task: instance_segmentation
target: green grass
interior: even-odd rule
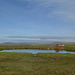
[[[65,49],[66,51],[70,51],[75,52],[75,46],[66,46]]]
[[[75,54],[59,54],[57,53],[58,54],[52,53],[39,53],[35,55],[34,53],[34,55],[30,53],[11,53],[3,52],[1,53],[0,54],[0,75],[75,75]]]

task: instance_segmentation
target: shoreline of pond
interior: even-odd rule
[[[59,47],[55,47],[43,46],[27,46],[21,45],[23,46],[19,45],[21,46],[13,45],[15,46],[9,45],[2,45],[4,46],[0,46],[0,51],[5,50],[12,50],[16,49],[14,50],[21,49],[31,49],[38,50],[36,49],[41,50],[41,49],[44,50],[63,50],[73,52],[75,52],[75,46],[69,46]]]

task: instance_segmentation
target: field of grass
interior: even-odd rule
[[[66,51],[70,51],[75,52],[75,46],[65,46],[65,49]]]
[[[30,53],[11,53],[3,52],[1,53],[0,54],[0,75],[75,75],[75,54],[59,54],[57,53],[58,54],[50,53],[39,53],[35,55],[34,53],[34,55]]]
[[[41,50],[39,49],[46,50],[49,48],[51,50],[64,50],[68,51],[75,52],[75,46],[67,46],[61,47],[57,47],[53,46],[55,47],[51,46],[35,46],[23,45],[0,45],[0,50],[5,50],[18,49],[37,49]]]

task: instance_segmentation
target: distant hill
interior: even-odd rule
[[[10,42],[4,42],[6,43],[1,43],[0,45],[36,45],[49,46],[55,46],[55,44],[64,44],[66,46],[75,46],[75,42],[59,42],[47,43],[37,43],[25,42],[18,43]]]

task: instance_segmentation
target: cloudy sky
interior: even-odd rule
[[[3,42],[21,42],[34,41],[38,40],[36,41],[60,41],[75,42],[75,0],[0,0],[0,40],[1,44]]]

